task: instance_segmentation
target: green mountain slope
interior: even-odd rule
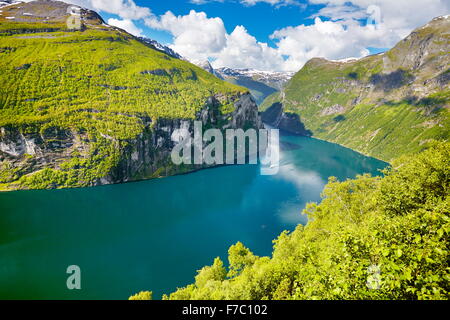
[[[341,144],[369,155],[388,161],[400,155],[418,152],[430,139],[448,140],[450,131],[450,117],[449,112],[450,90],[448,85],[450,78],[450,17],[441,17],[435,19],[425,26],[416,30],[392,49],[386,53],[346,62],[336,62],[318,58],[310,60],[290,81],[283,92],[274,94],[266,99],[260,109],[267,112],[263,117],[264,121],[279,127],[283,113],[299,115],[306,128],[316,137]],[[290,127],[281,125],[282,129],[290,131]]]
[[[37,1],[4,7],[0,15],[0,189],[76,187],[118,182],[167,175],[194,168],[173,168],[168,157],[172,144],[169,132],[182,125],[188,127],[192,120],[201,118],[205,123],[220,127],[227,124],[231,126],[258,125],[257,108],[245,89],[225,82],[191,64],[158,51],[122,30],[106,25],[96,13],[88,10],[81,10],[82,30],[70,30],[65,22],[69,17],[67,4],[55,1]],[[242,112],[241,108],[248,108],[250,112]]]

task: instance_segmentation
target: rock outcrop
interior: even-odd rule
[[[220,103],[217,97],[213,96],[209,98],[204,107],[198,113],[196,119],[158,119],[154,121],[146,116],[141,119],[145,126],[144,130],[136,137],[127,141],[122,141],[103,134],[103,138],[109,140],[119,154],[119,161],[108,173],[91,182],[90,186],[119,183],[184,173],[206,167],[206,165],[177,166],[172,163],[170,155],[175,144],[171,138],[173,132],[178,129],[187,129],[193,136],[194,121],[202,121],[204,126],[214,127],[222,130],[248,127],[262,128],[262,123],[258,112],[258,108],[250,94],[244,94],[236,98],[234,105],[234,111],[228,114],[221,114],[219,109]],[[74,152],[85,158],[89,157],[89,149],[92,142],[87,134],[73,130],[57,128],[50,128],[44,132],[32,132],[32,128],[19,130],[16,128],[0,127],[0,163],[8,163],[10,173],[15,172],[16,179],[12,179],[10,188],[23,188],[19,185],[15,185],[14,181],[24,175],[32,174],[46,168],[58,169],[73,157]]]

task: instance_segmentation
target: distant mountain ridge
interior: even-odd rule
[[[358,59],[350,59],[346,61],[331,61],[321,58],[312,59],[288,82],[283,90],[268,97],[261,106],[264,121],[287,131],[295,131],[304,124],[306,131],[316,137],[341,144],[369,155],[388,161],[403,154],[415,153],[426,147],[427,143],[433,139],[448,140],[450,136],[450,16],[442,16],[434,19],[424,26],[417,29],[387,52]],[[291,122],[282,122],[287,117],[291,119],[297,117],[296,126]]]
[[[289,81],[296,72],[290,72],[262,71],[250,68],[236,69],[226,67],[222,67],[215,70],[224,77],[229,77],[240,78],[245,77],[254,79],[264,83],[279,90],[283,87],[283,85]]]
[[[191,61],[193,63],[219,78],[231,83],[233,83],[248,88],[258,104],[262,103],[266,97],[282,89],[285,84],[291,79],[294,74],[293,72],[281,72],[261,71],[249,68],[237,69],[227,67],[223,67],[215,69],[208,60],[203,61]]]

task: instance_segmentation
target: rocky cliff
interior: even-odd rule
[[[214,69],[208,60],[204,61],[193,61],[193,63],[217,77],[230,83],[236,84],[248,88],[253,96],[258,105],[262,103],[266,97],[281,90],[284,86],[292,77],[295,74],[291,72],[276,72],[262,71],[251,69],[236,69],[225,67]]]
[[[283,91],[267,98],[262,106],[262,110],[267,110],[263,117],[266,121],[287,131],[296,132],[299,125],[285,122],[275,123],[272,119],[278,119],[284,114],[296,114],[300,122],[316,137],[338,143],[362,152],[388,161],[403,154],[418,152],[432,139],[445,140],[449,138],[450,123],[449,110],[450,93],[448,84],[450,79],[450,16],[434,18],[426,25],[416,30],[390,50],[385,53],[366,57],[358,60],[330,61],[320,58],[312,59],[292,78]]]

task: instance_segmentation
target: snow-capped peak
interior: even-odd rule
[[[226,77],[243,77],[263,79],[269,79],[273,81],[288,81],[296,73],[292,72],[287,72],[265,71],[247,68],[236,69],[225,67],[223,67],[216,70],[219,73]]]
[[[3,0],[1,1],[0,2],[0,8],[16,4],[22,3],[22,1],[10,0]]]
[[[175,58],[179,59],[183,59],[183,57],[170,48],[162,44],[155,40],[143,37],[139,37],[138,39],[144,43],[148,45],[150,45],[156,49],[165,53]]]

